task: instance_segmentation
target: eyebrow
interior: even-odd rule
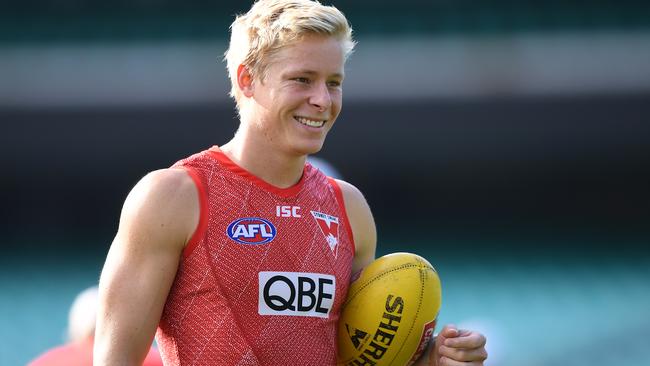
[[[293,70],[286,73],[289,74],[294,74],[296,73],[301,74],[314,75],[318,74],[318,72],[311,70]],[[344,75],[340,73],[336,73],[334,74],[327,76],[329,77],[344,78]]]

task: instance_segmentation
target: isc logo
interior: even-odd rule
[[[327,318],[334,302],[335,294],[335,277],[327,274],[288,272],[259,272],[259,289],[258,312],[261,315],[305,316]]]
[[[300,213],[299,214],[300,208],[299,206],[282,206],[278,205],[277,207],[276,205],[276,216],[279,217],[289,217],[300,218],[302,217]]]
[[[277,231],[273,224],[267,220],[259,218],[242,218],[232,222],[227,229],[227,234],[231,239],[243,244],[248,244],[255,245],[267,243],[274,239]]]

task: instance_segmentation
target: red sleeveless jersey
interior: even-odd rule
[[[354,244],[340,189],[336,182],[307,163],[301,181],[286,190],[272,186],[239,167],[215,147],[178,162],[173,167],[183,167],[196,183],[199,193],[201,210],[199,226],[185,249],[162,315],[156,337],[165,365],[334,365],[336,361],[336,332],[341,306],[347,294],[354,251]]]

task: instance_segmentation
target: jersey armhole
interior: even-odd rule
[[[327,178],[334,190],[336,198],[342,210],[343,216],[344,225],[349,235],[350,243],[351,241],[353,253],[356,253],[356,248],[354,240],[354,236],[349,220],[342,191],[340,187],[334,178],[328,176]]]
[[[186,166],[181,166],[193,180],[197,189],[198,194],[200,211],[198,224],[194,232],[187,243],[183,251],[183,257],[186,258],[191,254],[196,247],[202,240],[207,229],[208,215],[207,193],[205,187],[198,174],[193,168]]]

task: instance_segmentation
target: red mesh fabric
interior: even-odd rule
[[[213,148],[178,162],[175,166],[193,170],[203,186],[207,203],[207,224],[203,233],[199,233],[197,243],[189,247],[182,259],[173,285],[167,300],[157,334],[160,351],[166,365],[334,365],[336,360],[336,328],[341,306],[347,293],[354,250],[345,211],[337,199],[335,188],[321,172],[307,164],[301,181],[295,186],[283,190],[268,185],[239,168],[217,149]],[[312,273],[335,276],[333,303],[327,317],[275,315],[262,315],[258,314],[259,286],[258,274],[263,271]],[[270,221],[276,229],[276,237],[268,243],[255,245],[239,243],[230,237],[227,231],[230,224],[241,218],[259,218]],[[338,237],[333,247],[311,211],[338,218]],[[277,217],[277,206],[299,207],[300,217]]]

